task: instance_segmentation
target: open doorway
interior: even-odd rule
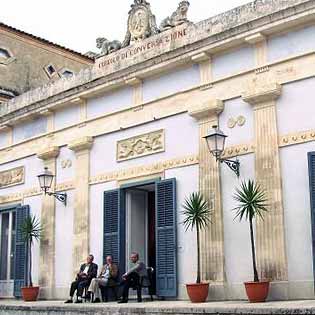
[[[139,253],[141,259],[150,267],[154,268],[155,274],[153,285],[156,291],[157,296],[170,298],[177,297],[177,241],[176,232],[177,228],[176,217],[176,178],[162,180],[158,179],[147,182],[122,185],[120,188],[104,192],[104,221],[103,254],[104,260],[107,255],[113,255],[114,261],[118,263],[121,273],[125,272],[129,265],[129,254],[134,251]]]
[[[126,232],[127,238],[126,247],[127,259],[126,266],[129,266],[129,257],[132,252],[136,252],[140,254],[140,259],[149,267],[156,269],[156,232],[155,228],[156,224],[155,198],[155,184],[148,184],[146,185],[138,186],[126,189],[125,193],[126,199]],[[155,277],[154,279],[153,287],[155,291]]]

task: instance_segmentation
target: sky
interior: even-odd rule
[[[98,37],[105,37],[111,40],[117,39],[123,41],[127,27],[128,12],[134,0],[90,0],[86,1],[80,0],[10,0],[2,2],[0,13],[0,21],[4,23],[24,31],[46,39],[66,47],[82,53],[89,51],[98,51],[95,47],[95,39]],[[190,0],[189,19],[194,22],[198,22],[220,13],[227,11],[235,7],[251,2],[250,0]],[[175,11],[180,0],[150,0],[152,11],[156,17],[158,26],[161,20],[170,15]]]

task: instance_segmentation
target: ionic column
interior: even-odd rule
[[[256,241],[258,266],[262,278],[273,280],[287,280],[287,264],[284,233],[284,220],[281,175],[277,124],[276,103],[277,98],[281,95],[281,86],[276,83],[265,83],[261,82],[254,82],[243,95],[243,100],[253,106],[254,112],[255,136],[255,167],[256,179],[266,191],[269,207],[269,212],[264,215],[264,220],[258,219],[256,223]]]
[[[69,149],[74,151],[76,155],[75,172],[75,197],[73,243],[73,270],[77,270],[78,266],[84,261],[89,252],[89,213],[90,215],[89,206],[89,179],[90,157],[90,150],[93,144],[93,139],[90,137],[84,137],[84,138],[76,140],[68,145]]]
[[[41,288],[41,297],[47,299],[54,298],[55,280],[55,198],[44,194],[42,198],[41,219],[41,223],[44,229],[44,232],[40,243],[39,284]],[[43,160],[46,167],[55,175],[56,173],[56,159],[59,154],[59,147],[52,147],[43,150],[37,154],[38,158]],[[55,192],[55,180],[54,180],[51,187],[51,191]]]
[[[207,229],[203,230],[200,237],[201,245],[201,266],[202,280],[210,280],[222,283],[225,279],[224,256],[223,218],[220,183],[219,166],[215,158],[210,153],[205,140],[203,137],[206,136],[213,125],[218,125],[218,114],[223,111],[223,102],[219,100],[212,100],[201,105],[192,107],[189,114],[197,120],[199,124],[199,189],[208,201],[212,212],[212,223]]]

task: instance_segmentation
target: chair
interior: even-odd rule
[[[115,301],[119,300],[118,299],[117,287],[118,288],[120,284],[119,278],[120,280],[120,274],[119,269],[117,275],[115,279],[112,279],[114,283],[105,287],[104,286],[100,286],[101,293],[103,302],[108,302],[108,292],[110,289],[112,293]]]
[[[139,291],[141,296],[143,287],[144,288],[148,288],[150,297],[151,297],[151,301],[155,300],[153,298],[154,291],[153,284],[154,268],[150,267],[148,267],[147,270],[147,276],[142,276],[140,279],[140,281],[139,288],[137,288]]]

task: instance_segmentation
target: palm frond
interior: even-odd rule
[[[182,213],[186,219],[182,222],[184,226],[186,231],[190,229],[192,230],[196,228],[203,229],[208,226],[211,222],[211,212],[209,208],[207,200],[204,197],[200,192],[195,192],[185,199],[184,204],[181,206],[185,209]]]
[[[32,244],[35,240],[39,241],[42,235],[43,231],[40,221],[37,217],[33,215],[29,215],[24,220],[19,228],[22,235],[22,237],[25,242],[29,242]]]
[[[246,181],[242,181],[240,188],[236,188],[236,192],[233,196],[233,198],[239,205],[232,210],[236,212],[235,219],[237,218],[241,221],[244,219],[248,221],[258,217],[262,219],[265,212],[267,212],[269,207],[267,203],[267,199],[265,191],[261,187],[260,185],[251,180]]]

